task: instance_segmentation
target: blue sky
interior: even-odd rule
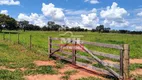
[[[55,21],[56,23],[69,26],[69,27],[80,26],[84,28],[88,28],[89,29],[94,28],[98,25],[102,24],[106,26],[104,27],[111,27],[111,29],[117,29],[136,30],[141,31],[142,29],[142,0],[0,0],[0,13],[3,14],[9,15],[19,21],[22,20],[26,20],[30,22],[32,24],[41,26],[41,27],[47,24],[48,21]]]

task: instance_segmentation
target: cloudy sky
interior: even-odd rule
[[[41,26],[41,27],[47,24],[48,21],[54,21],[59,24],[66,25],[70,26],[68,27],[79,26],[90,29],[93,28],[94,28],[98,25],[102,24],[106,26],[104,27],[109,27],[112,29],[120,29],[133,30],[142,31],[142,1],[140,0],[0,0],[0,13],[3,14],[9,15],[19,21],[22,20],[26,20],[30,22],[32,24]]]

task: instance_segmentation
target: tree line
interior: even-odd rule
[[[40,31],[38,30],[45,31],[75,31],[79,32],[80,31],[85,32],[89,31],[93,32],[106,33],[121,33],[136,34],[142,34],[142,31],[136,31],[120,30],[111,30],[111,28],[107,27],[107,28],[103,26],[105,25],[100,25],[95,28],[91,30],[86,29],[82,28],[79,26],[69,27],[65,25],[61,25],[54,23],[56,22],[51,21],[47,22],[47,25],[42,27],[42,28],[39,26],[31,24],[27,21],[17,21],[13,18],[8,15],[2,14],[0,14],[0,31],[1,33],[3,29],[8,30],[21,30],[25,31],[27,30],[31,30]]]

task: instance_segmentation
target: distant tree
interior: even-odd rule
[[[0,25],[0,32],[2,32],[4,24],[3,26],[2,22]]]
[[[109,33],[111,29],[112,28],[104,28],[104,31],[103,32]]]
[[[57,31],[61,28],[61,25],[56,24],[52,26],[52,30]]]
[[[91,32],[95,32],[96,30],[97,29],[92,29]]]
[[[10,30],[14,30],[18,28],[17,25],[17,21],[13,18],[9,16],[4,14],[0,14],[0,28],[1,32],[3,28],[2,25],[4,25],[6,29]]]
[[[43,27],[42,28],[43,31],[47,31],[48,29],[49,28],[45,26]]]
[[[119,30],[120,33],[127,33],[129,31],[127,30]]]
[[[104,31],[104,25],[100,25],[96,27],[96,31],[100,32],[99,33]]]
[[[55,25],[55,22],[51,21],[50,20],[47,24],[50,29],[51,27],[52,29],[53,25]]]
[[[18,22],[20,29],[21,27],[24,31],[25,33],[25,31],[29,25],[29,22],[27,21],[20,21]]]
[[[70,28],[67,26],[65,27],[66,31],[70,31]]]
[[[83,30],[87,32],[88,30],[89,29],[85,29]]]

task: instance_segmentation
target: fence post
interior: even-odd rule
[[[48,37],[48,49],[49,59],[51,56],[51,51],[52,45],[52,41],[51,37]]]
[[[123,76],[123,51],[125,50],[121,49],[120,52],[120,75]],[[121,45],[122,47],[124,46],[122,45]]]
[[[72,63],[75,64],[76,64],[76,37],[73,41],[72,39],[72,44],[73,42],[72,47]]]
[[[20,43],[19,40],[19,32],[18,35],[18,45]]]
[[[5,33],[3,33],[3,40],[5,40]]]
[[[123,76],[123,80],[129,80],[129,45],[128,44],[124,44],[123,47],[123,52],[121,54],[121,60],[119,61],[121,61],[120,65],[121,69],[121,75]]]
[[[32,47],[32,35],[30,35],[30,51]]]

